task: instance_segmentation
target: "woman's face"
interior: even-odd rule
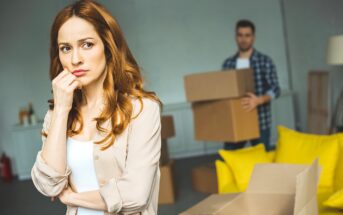
[[[62,66],[75,75],[82,85],[82,86],[86,86],[101,79],[102,75],[104,75],[106,66],[106,60],[104,48],[104,44],[91,23],[79,17],[73,16],[63,24],[59,30],[57,39],[59,50],[59,58]]]

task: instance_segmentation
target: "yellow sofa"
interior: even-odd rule
[[[219,150],[219,153],[223,161],[217,159],[216,164],[218,184],[218,193],[232,193],[245,191],[247,185],[249,181],[251,173],[255,164],[262,163],[271,163],[310,164],[315,158],[319,158],[319,162],[322,169],[318,185],[318,191],[317,195],[320,214],[325,215],[343,214],[343,134],[325,135],[317,135],[301,133],[282,126],[278,126],[279,137],[275,151],[266,152],[262,143],[256,146],[233,151]]]

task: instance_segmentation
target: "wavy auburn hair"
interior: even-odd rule
[[[143,110],[143,103],[142,98],[149,98],[158,102],[162,106],[161,102],[154,92],[150,92],[143,89],[143,80],[140,69],[129,48],[117,21],[112,16],[102,5],[92,0],[80,0],[62,9],[57,15],[52,25],[50,39],[50,79],[53,80],[63,69],[59,57],[59,51],[57,41],[59,29],[71,17],[76,16],[85,20],[92,24],[103,42],[105,49],[106,63],[107,73],[103,85],[105,102],[105,106],[99,117],[95,118],[97,130],[107,134],[104,139],[94,144],[103,144],[102,149],[103,151],[112,145],[117,135],[121,134],[132,120]],[[75,89],[72,107],[68,117],[67,132],[67,136],[73,136],[81,132],[83,128],[83,122],[80,111],[80,108],[83,97],[82,90]],[[132,116],[133,110],[131,99],[133,98],[139,99],[141,106],[140,112],[136,116]],[[111,131],[100,126],[109,119],[111,120]],[[53,100],[50,100],[50,109],[53,109]],[[80,126],[76,126],[78,122]]]

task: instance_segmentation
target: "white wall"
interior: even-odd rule
[[[289,47],[290,65],[292,90],[295,94],[296,98],[296,114],[298,121],[298,126],[303,130],[307,130],[307,77],[309,70],[326,70],[331,72],[332,104],[337,98],[340,90],[343,86],[343,67],[339,66],[335,67],[327,65],[325,61],[327,42],[330,36],[338,34],[343,34],[343,24],[342,26],[343,15],[342,11],[343,5],[343,1],[339,0],[282,0],[282,4],[284,9],[288,46]]]

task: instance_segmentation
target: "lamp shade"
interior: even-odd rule
[[[330,38],[328,42],[327,53],[327,63],[331,65],[338,65],[343,64],[343,35],[338,35]]]

